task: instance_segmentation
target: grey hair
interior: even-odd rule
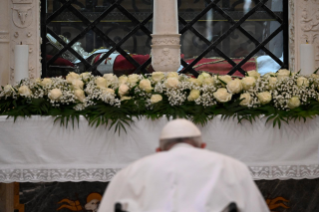
[[[199,146],[203,143],[202,140],[201,136],[197,136],[199,137],[186,137],[180,138],[162,139],[160,141],[160,148],[163,150],[167,150],[172,146],[178,143],[188,143],[195,146],[196,147],[201,147]]]

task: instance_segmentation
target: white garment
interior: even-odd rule
[[[224,155],[206,150],[195,148],[187,144],[182,143],[174,146],[171,150],[154,154],[139,160],[130,165],[116,174],[110,183],[104,195],[98,212],[113,212],[115,203],[120,201],[127,212],[220,212],[228,205],[232,202],[236,203],[241,212],[270,212],[262,196],[256,186],[247,168],[243,163]]]

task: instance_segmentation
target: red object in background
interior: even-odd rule
[[[234,67],[225,60],[221,58],[202,58],[193,68],[197,71],[203,71],[214,74],[225,75]],[[256,58],[252,58],[246,62],[242,67],[243,70],[247,72],[248,71],[257,70],[257,65]],[[238,71],[237,71],[231,76],[237,76],[241,77],[244,76],[243,74]],[[241,59],[231,59],[237,64],[243,60]],[[189,59],[185,61],[189,64],[195,60],[196,59]]]
[[[53,64],[54,65],[61,66],[65,66],[74,67],[74,64],[67,60],[60,57],[54,61]],[[53,56],[51,55],[46,55],[46,59],[47,61],[51,59]]]

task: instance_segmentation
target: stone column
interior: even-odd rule
[[[180,65],[180,57],[181,53],[180,46],[180,36],[178,33],[178,13],[177,0],[154,0],[154,8],[152,44],[152,65],[155,71],[166,72],[175,72],[179,69]]]
[[[3,183],[0,183],[0,212],[9,212],[14,211],[14,183],[7,184]]]
[[[10,67],[8,61],[10,61],[10,52],[9,54],[10,48],[10,37],[9,16],[10,16],[9,9],[9,0],[1,0],[0,3],[0,85],[4,85],[9,83],[10,73]]]

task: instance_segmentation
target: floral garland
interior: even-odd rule
[[[276,73],[268,73],[262,77],[255,71],[249,71],[244,79],[234,79],[230,76],[213,76],[207,73],[200,74],[198,78],[192,78],[182,74],[155,72],[147,76],[134,74],[127,76],[118,77],[112,74],[106,74],[102,77],[96,77],[87,72],[80,75],[73,73],[68,74],[65,79],[61,78],[29,79],[24,79],[17,85],[5,85],[0,91],[0,115],[5,115],[16,118],[20,116],[43,115],[52,115],[63,125],[67,125],[71,120],[73,126],[79,120],[79,116],[84,115],[91,125],[109,124],[110,127],[115,126],[115,130],[120,130],[133,121],[133,117],[145,116],[152,119],[156,119],[165,116],[174,118],[179,117],[191,119],[196,123],[204,124],[215,116],[221,114],[224,118],[235,117],[240,121],[247,120],[251,122],[261,115],[267,116],[267,121],[271,120],[280,127],[282,121],[287,122],[291,120],[311,118],[319,114],[319,76],[315,73],[310,76],[302,76],[293,73],[283,68]]]

